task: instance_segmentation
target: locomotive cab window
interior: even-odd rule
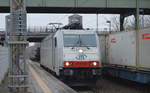
[[[65,34],[64,37],[64,47],[96,47],[96,45],[97,47],[96,38],[95,34],[84,34],[80,35],[82,34],[78,35]]]

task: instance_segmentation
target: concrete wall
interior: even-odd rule
[[[9,65],[8,58],[8,48],[0,46],[0,83],[1,85],[1,81],[5,78],[4,77],[8,70]]]

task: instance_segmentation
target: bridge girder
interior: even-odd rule
[[[26,0],[27,8],[28,13],[98,13],[120,14],[127,13],[131,11],[131,12],[135,10],[136,9],[136,5],[137,1],[139,1],[139,7],[143,9],[145,14],[150,14],[150,2],[149,0],[60,0],[62,1],[58,0]],[[0,11],[1,13],[5,13],[9,12],[9,0],[0,0]]]

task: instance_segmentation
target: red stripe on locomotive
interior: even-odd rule
[[[101,65],[100,62],[96,61],[64,61],[64,67],[76,67],[74,68],[83,67],[99,67]]]

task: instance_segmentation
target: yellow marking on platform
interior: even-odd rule
[[[44,82],[40,77],[30,65],[29,68],[34,78],[37,82],[39,86],[40,86],[44,93],[52,93],[52,91],[50,91],[50,90]]]

